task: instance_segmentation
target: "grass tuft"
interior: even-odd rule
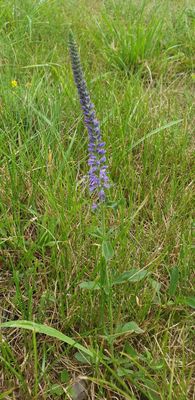
[[[192,239],[194,95],[194,40],[195,18],[193,2],[185,0],[168,2],[110,0],[106,1],[80,0],[10,1],[0,3],[1,38],[0,43],[0,312],[1,319],[0,346],[0,399],[70,399],[76,382],[85,381],[89,398],[104,399],[159,400],[194,400],[193,337],[194,299],[192,252]],[[101,213],[92,213],[90,197],[85,179],[88,172],[87,157],[88,142],[74,84],[68,52],[68,33],[71,26],[78,43],[87,83],[101,123],[101,131],[106,143],[110,177],[112,184],[102,224]]]

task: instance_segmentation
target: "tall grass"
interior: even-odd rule
[[[192,256],[193,143],[192,138],[194,124],[193,97],[194,11],[192,2],[166,2],[159,5],[155,2],[103,1],[26,1],[6,1],[0,5],[1,34],[0,47],[1,88],[0,107],[0,268],[1,322],[7,324],[1,329],[0,352],[0,399],[42,399],[71,398],[71,391],[76,377],[82,376],[86,379],[89,398],[106,399],[193,399],[193,338],[192,333],[194,298]],[[75,33],[90,92],[94,101],[103,136],[107,143],[107,153],[111,181],[110,196],[105,212],[106,230],[102,232],[99,213],[92,213],[89,191],[84,178],[88,173],[87,134],[84,128],[68,54],[68,33],[71,26]],[[104,275],[109,269],[109,279]]]

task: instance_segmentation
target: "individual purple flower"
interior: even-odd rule
[[[70,54],[74,79],[78,92],[80,100],[81,107],[83,111],[84,117],[84,122],[86,127],[88,131],[89,141],[88,148],[89,156],[88,160],[89,170],[89,188],[90,192],[94,192],[98,195],[99,202],[103,202],[105,199],[105,189],[109,188],[109,179],[107,173],[106,157],[105,155],[106,151],[104,147],[105,147],[105,142],[102,141],[102,138],[99,123],[97,119],[93,103],[91,101],[84,76],[80,60],[78,49],[72,33],[70,33],[69,38],[69,44]],[[93,209],[97,208],[97,204],[94,203],[92,207]]]

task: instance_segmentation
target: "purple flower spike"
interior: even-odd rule
[[[105,200],[105,189],[109,188],[109,179],[106,172],[107,168],[106,162],[106,158],[105,154],[106,152],[104,148],[105,144],[102,140],[99,122],[96,117],[94,106],[90,99],[90,96],[88,91],[81,64],[78,49],[72,33],[70,33],[69,38],[69,45],[72,68],[74,76],[74,80],[77,88],[80,100],[81,107],[83,111],[84,117],[84,122],[87,129],[88,130],[89,142],[88,148],[89,154],[88,164],[90,168],[89,171],[89,188],[90,192],[95,192],[98,197],[100,203]],[[97,204],[94,203],[92,207],[93,209],[97,209]]]

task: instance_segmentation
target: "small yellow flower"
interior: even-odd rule
[[[16,80],[12,80],[11,83],[12,88],[16,88],[18,86],[18,82]]]

